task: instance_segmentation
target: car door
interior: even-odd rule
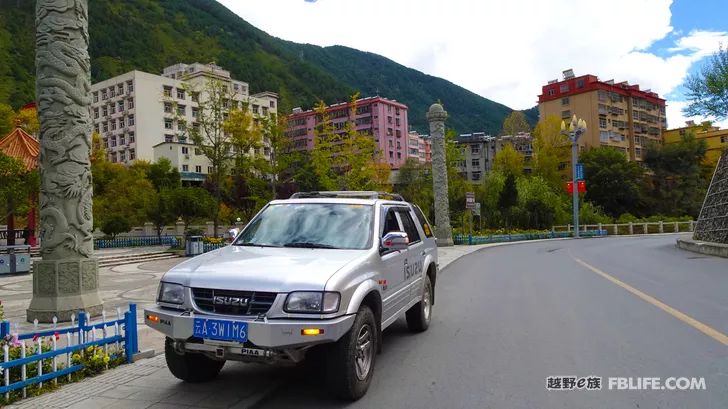
[[[415,221],[415,217],[410,208],[398,208],[398,215],[405,232],[408,236],[409,242],[407,254],[403,262],[404,266],[403,273],[404,286],[408,289],[409,294],[407,303],[421,296],[422,292],[423,279],[423,269],[426,252],[426,246],[423,240],[424,238],[419,231]]]
[[[381,272],[383,283],[380,281],[382,292],[382,301],[383,309],[382,313],[383,323],[394,317],[401,309],[405,307],[410,298],[410,292],[409,287],[405,285],[404,274],[404,265],[408,254],[408,250],[380,250],[380,254],[382,266]],[[402,206],[382,206],[381,222],[378,241],[387,233],[396,231],[401,232],[405,232],[399,214],[399,210]]]

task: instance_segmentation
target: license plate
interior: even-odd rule
[[[210,339],[230,341],[234,341],[242,343],[246,342],[248,338],[248,322],[200,318],[194,318],[193,329],[193,336],[206,339]]]

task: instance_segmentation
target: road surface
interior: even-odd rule
[[[728,260],[684,252],[674,246],[676,235],[634,237],[552,241],[489,248],[457,260],[440,273],[432,325],[425,334],[410,334],[402,320],[385,331],[382,353],[377,358],[374,380],[365,398],[348,405],[330,398],[317,377],[298,369],[278,369],[285,382],[257,407],[267,408],[633,408],[728,408]],[[705,378],[705,390],[609,390],[609,377],[659,377],[662,384],[670,377]],[[548,376],[601,377],[602,390],[546,390]]]

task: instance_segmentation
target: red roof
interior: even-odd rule
[[[7,155],[21,160],[29,171],[38,168],[39,152],[39,141],[25,131],[20,127],[16,127],[12,132],[0,140],[0,151]]]

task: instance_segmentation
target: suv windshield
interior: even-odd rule
[[[357,249],[365,249],[371,246],[373,210],[371,205],[327,203],[290,203],[270,205],[257,217],[249,224],[233,245],[316,248]]]

